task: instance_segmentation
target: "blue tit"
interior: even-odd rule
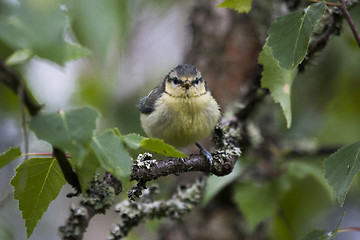
[[[139,109],[141,113],[141,124],[148,137],[161,139],[177,148],[181,148],[195,143],[199,147],[202,154],[212,163],[212,155],[196,142],[211,134],[221,115],[219,106],[208,89],[207,83],[198,70],[194,66],[187,64],[182,64],[172,69],[158,85],[145,97],[140,100]]]

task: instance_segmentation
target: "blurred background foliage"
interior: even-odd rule
[[[189,24],[189,15],[194,5],[193,1],[135,0],[128,1],[110,0],[80,0],[76,1],[60,0],[1,0],[0,5],[0,57],[4,61],[19,50],[29,50],[24,61],[14,64],[13,68],[20,73],[33,95],[44,107],[43,111],[48,112],[90,104],[103,114],[98,128],[118,127],[123,134],[134,132],[144,135],[140,126],[139,113],[136,106],[141,98],[159,82],[170,69],[182,62],[187,52],[197,50],[191,49],[192,31]],[[337,206],[332,192],[322,174],[322,162],[328,155],[305,157],[284,157],[280,153],[275,163],[286,173],[272,179],[256,179],[249,171],[256,164],[262,165],[262,157],[250,151],[239,162],[239,170],[229,177],[211,177],[209,181],[218,182],[214,189],[209,188],[212,198],[219,198],[230,188],[233,193],[233,203],[240,209],[233,220],[238,227],[247,230],[245,239],[264,226],[261,220],[267,220],[270,239],[279,240],[296,239],[313,228],[335,229],[343,211],[348,211],[341,227],[360,226],[360,195],[359,178],[355,179],[343,208]],[[333,38],[329,44],[295,80],[292,89],[293,126],[287,130],[280,108],[269,99],[265,101],[254,118],[255,125],[269,133],[277,135],[287,147],[299,146],[306,150],[327,147],[337,148],[358,141],[360,136],[360,67],[360,52],[348,27],[345,23],[341,36]],[[0,153],[12,146],[24,146],[20,103],[15,94],[4,85],[0,83]],[[8,184],[18,160],[0,170],[0,239],[24,239],[25,233],[24,224],[16,203],[9,194],[13,191]],[[43,217],[30,239],[56,239],[57,227],[63,224],[68,214],[70,204],[76,202],[65,197],[70,188],[65,188]],[[116,218],[111,210],[106,216],[99,216],[93,219],[86,235],[86,239],[106,239],[109,227]],[[139,228],[127,239],[157,239],[159,232],[171,224],[163,220],[154,220]],[[48,145],[39,142],[31,133],[30,138],[30,152],[51,151]],[[169,196],[178,180],[174,177],[166,177],[161,196]],[[356,7],[351,12],[357,26],[360,26],[360,8]],[[358,239],[357,233],[342,233],[335,239]],[[185,221],[196,221],[199,211],[194,211]],[[215,206],[209,197],[205,210]],[[213,89],[209,88],[215,93],[227,89]],[[261,211],[250,211],[261,206]],[[77,51],[69,50],[74,45]],[[242,214],[247,222],[241,220]]]

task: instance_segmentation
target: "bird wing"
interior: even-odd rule
[[[155,103],[157,99],[161,97],[161,96],[165,90],[165,85],[162,83],[161,83],[156,87],[145,97],[141,99],[139,104],[138,106],[141,113],[148,114],[154,111]]]

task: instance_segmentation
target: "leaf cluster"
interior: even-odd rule
[[[68,19],[65,11],[61,10],[62,1],[57,0],[49,2],[32,0],[30,1],[20,1],[20,4],[6,3],[4,7],[7,11],[2,11],[2,21],[0,21],[0,38],[15,51],[7,58],[6,63],[9,65],[15,65],[23,63],[29,60],[35,55],[47,59],[60,65],[64,65],[68,61],[88,56],[92,53],[90,50],[82,46],[78,43],[65,40],[64,28],[66,28]]]
[[[300,66],[311,52],[309,50],[312,36],[323,28],[326,33],[317,44],[323,46],[329,38],[329,34],[338,34],[336,23],[327,23],[318,24],[329,18],[329,14],[335,14],[333,7],[336,6],[342,9],[343,15],[347,16],[347,10],[342,8],[345,2],[330,3],[323,1],[313,1],[314,3],[285,15],[276,18],[268,31],[268,35],[258,59],[259,64],[263,66],[261,86],[268,89],[274,101],[280,104],[289,129],[292,122],[291,99],[291,91],[293,82],[300,71],[304,70]],[[277,207],[290,188],[283,183],[294,177],[295,173],[287,169],[282,177],[288,179],[279,179],[266,183],[243,182],[236,185],[234,200],[237,204],[239,209],[244,215],[252,232],[263,220],[276,216]],[[343,206],[346,196],[351,184],[360,170],[360,146],[357,142],[341,148],[324,160],[323,175],[320,168],[310,168],[303,163],[298,166],[305,175],[317,176],[318,181],[325,187],[329,186],[334,190],[336,198],[340,206]],[[218,7],[226,7],[246,14],[251,8],[251,1],[223,1]],[[315,230],[300,239],[333,239],[336,234],[335,229],[330,235],[328,231]],[[352,20],[347,19],[350,25]],[[353,3],[348,3],[351,8]],[[228,185],[226,180],[223,185]],[[355,38],[359,37],[354,33]]]
[[[137,149],[141,147],[147,150],[159,153],[166,156],[175,157],[186,157],[186,156],[161,140],[146,138],[137,134],[121,135],[117,129],[108,129],[98,134],[94,134],[96,127],[96,122],[99,115],[96,110],[88,107],[78,109],[48,114],[42,114],[32,118],[30,126],[39,139],[45,140],[53,146],[67,152],[68,158],[79,180],[81,191],[85,197],[88,184],[93,178],[96,172],[108,171],[119,180],[125,183],[129,181],[133,162],[128,151],[130,149]],[[29,237],[51,202],[55,199],[66,182],[62,171],[56,159],[52,158],[31,158],[25,161],[17,167],[15,176],[11,182],[15,190],[15,197],[19,202],[19,207],[23,214],[28,236]],[[4,166],[13,160],[21,156],[21,152],[19,147],[15,148],[11,148],[0,155],[0,167]]]

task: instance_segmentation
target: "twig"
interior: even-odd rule
[[[327,13],[323,16],[322,21],[322,28],[319,27],[313,35],[308,49],[307,54],[303,62],[299,66],[299,72],[303,72],[308,64],[318,52],[325,48],[329,41],[332,36],[337,36],[341,34],[342,19],[341,12],[337,8],[327,9]]]
[[[217,161],[222,153],[214,153],[213,155],[215,167],[211,168],[208,161],[204,156],[199,154],[191,155],[190,158],[184,159],[184,163],[180,158],[168,158],[164,160],[158,160],[155,164],[148,168],[144,167],[139,167],[134,164],[131,177],[131,180],[142,181],[150,181],[158,178],[164,176],[170,175],[172,174],[177,175],[181,173],[193,171],[200,171],[204,172],[211,173],[218,176],[223,176],[229,174],[232,170],[238,157],[238,155],[231,156],[230,158],[223,159],[221,163]]]
[[[231,173],[238,158],[241,154],[238,143],[238,139],[240,135],[240,130],[234,122],[230,121],[223,126],[218,125],[215,130],[214,134],[215,150],[212,154],[214,161],[212,167],[207,159],[202,154],[196,154],[190,155],[190,157],[186,159],[172,158],[168,158],[164,160],[154,161],[156,160],[151,159],[151,155],[139,155],[134,164],[132,170],[131,180],[141,181],[145,183],[148,181],[156,179],[160,177],[170,175],[172,174],[177,175],[184,172],[195,171],[199,171],[207,173],[211,173],[218,176],[223,176]]]
[[[147,188],[146,186],[146,182],[142,180],[141,180],[129,191],[128,196],[128,198],[133,201],[134,201],[141,196],[143,190]]]
[[[338,229],[338,232],[346,232],[353,231],[360,232],[360,227],[350,227],[346,228]]]
[[[77,192],[81,192],[81,189],[79,180],[77,175],[74,171],[67,158],[65,153],[61,150],[57,148],[54,147],[53,150],[53,154],[57,160],[59,164],[63,174],[66,180],[71,186],[75,188]]]
[[[345,0],[339,0],[340,2],[339,6],[338,6],[343,13],[351,29],[359,47],[360,47],[360,36],[358,31],[348,11],[347,7],[345,3]]]
[[[115,195],[117,195],[121,193],[123,189],[122,184],[122,182],[118,180],[114,177],[113,177],[111,173],[107,172],[106,171],[104,178],[104,182],[108,184],[109,186],[113,187],[115,191]]]
[[[340,147],[340,146],[336,147],[323,147],[312,149],[291,149],[285,150],[284,155],[284,157],[290,158],[299,157],[303,157],[322,156],[328,156],[336,152]]]
[[[21,82],[18,90],[18,94],[20,101],[21,120],[22,130],[23,128],[24,145],[25,153],[28,153],[29,151],[29,138],[28,133],[26,116],[24,104],[23,103],[24,101],[22,92],[24,92],[25,87],[23,83],[24,82]],[[25,160],[27,160],[29,156],[25,156]]]
[[[326,2],[326,5],[336,7],[327,9],[327,14],[324,15],[322,19],[322,28],[317,29],[312,38],[309,46],[307,54],[303,62],[299,66],[299,71],[302,72],[305,70],[305,67],[316,53],[320,51],[326,46],[329,41],[330,37],[340,35],[343,15],[349,23],[350,27],[354,34],[356,40],[359,45],[360,36],[358,32],[352,19],[348,11],[349,8],[356,6],[358,2],[351,2],[346,6],[344,1],[342,0],[343,4],[337,3]],[[321,2],[318,0],[308,0],[314,2]]]
[[[1,59],[0,61],[0,81],[2,82],[10,88],[19,98],[27,109],[31,116],[34,116],[38,114],[42,107],[32,96],[31,94],[25,86],[21,79],[19,75],[10,68],[5,65]]]
[[[173,219],[180,219],[183,215],[188,213],[200,202],[203,191],[205,187],[205,180],[199,179],[191,187],[180,187],[177,192],[172,198],[166,201],[153,201],[152,198],[158,191],[158,187],[150,187],[137,202],[129,200],[126,200],[116,205],[115,208],[121,218],[121,222],[112,228],[111,235],[107,238],[110,240],[118,240],[126,237],[130,230],[145,220],[157,218],[169,217]]]
[[[98,180],[97,175],[95,178],[89,185],[87,190],[87,194],[81,201],[79,207],[71,207],[71,214],[67,221],[65,225],[60,227],[59,230],[62,239],[67,240],[83,240],[83,235],[92,217],[98,214],[103,214],[114,204],[116,192],[112,184],[108,184],[113,181],[108,179],[112,177],[110,177],[107,173],[103,181]],[[118,182],[114,185],[118,186]]]
[[[5,65],[3,61],[0,60],[0,81],[10,88],[18,97],[20,101],[20,106],[23,132],[24,136],[24,143],[25,153],[27,153],[29,149],[29,145],[28,132],[26,122],[26,116],[24,108],[25,106],[31,116],[37,115],[42,107],[32,96],[30,92],[26,88],[24,83],[18,74],[10,68]],[[27,157],[25,155],[25,160]]]
[[[334,6],[339,7],[339,3],[327,2],[325,0],[325,4],[328,6]],[[322,1],[320,0],[307,0],[311,2],[319,3]]]

